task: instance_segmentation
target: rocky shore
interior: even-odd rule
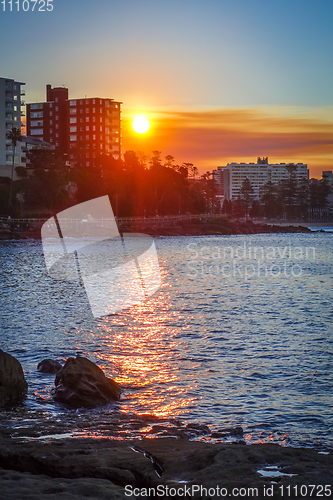
[[[294,448],[283,447],[277,444],[257,444],[248,446],[244,444],[213,444],[174,438],[121,441],[114,439],[72,439],[27,441],[1,437],[0,442],[0,484],[2,500],[49,499],[121,499],[130,497],[155,498],[168,491],[173,498],[191,497],[196,498],[207,498],[236,497],[265,499],[270,498],[283,498],[282,491],[287,498],[332,498],[328,494],[332,484],[333,472],[332,453],[323,454],[314,449]]]
[[[0,384],[4,412],[1,416],[0,437],[0,500],[56,500],[148,498],[158,498],[162,497],[206,499],[231,498],[261,499],[274,498],[332,498],[333,484],[333,457],[331,449],[299,448],[282,446],[275,443],[245,444],[242,427],[231,428],[212,433],[206,425],[191,423],[186,425],[175,422],[171,438],[166,427],[164,436],[156,437],[155,425],[161,429],[163,422],[153,415],[141,416],[141,422],[131,422],[143,431],[151,424],[151,432],[142,432],[141,438],[125,439],[119,431],[122,412],[118,412],[118,420],[111,422],[108,411],[100,423],[104,430],[103,435],[96,432],[96,416],[92,417],[93,433],[80,435],[69,430],[68,434],[60,420],[43,422],[43,430],[35,424],[35,428],[24,429],[19,421],[15,418],[15,427],[6,427],[5,414],[14,414],[17,395],[24,395],[26,388],[22,368],[19,362],[8,353],[0,351]],[[55,389],[59,388],[71,397],[65,401],[79,407],[89,398],[88,404],[119,399],[120,389],[116,383],[105,376],[102,370],[85,357],[68,358],[64,366],[56,361],[47,359],[38,364],[38,370],[50,374],[55,374]],[[215,444],[204,441],[206,433],[217,440]],[[10,409],[6,405],[11,398],[15,405]],[[89,422],[82,422],[83,428],[89,428]],[[229,435],[235,441],[231,443],[225,440]],[[72,430],[79,425],[77,421]]]

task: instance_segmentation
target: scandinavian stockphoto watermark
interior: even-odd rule
[[[141,233],[126,233],[120,235],[108,196],[104,196],[77,205],[61,212],[47,220],[42,227],[41,233],[45,261],[49,276],[55,279],[64,281],[81,280],[85,288],[92,313],[95,318],[111,314],[142,302],[158,290],[161,284],[160,269],[155,244],[152,237]]]
[[[218,245],[201,245],[197,242],[193,242],[187,245],[186,265],[187,269],[187,276],[193,278],[200,276],[214,276],[224,278],[248,279],[257,278],[298,277],[302,275],[305,261],[316,259],[316,251],[315,247],[284,246],[253,246],[249,245],[245,242],[241,245],[236,246]]]

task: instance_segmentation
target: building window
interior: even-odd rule
[[[90,154],[89,156],[89,152],[86,153],[86,158],[89,158]]]
[[[103,130],[103,127],[101,125],[100,127],[100,132],[104,131]]]
[[[89,126],[86,126],[86,131],[89,131]]]
[[[32,127],[39,126],[43,126],[43,120],[33,120],[35,121],[31,121],[30,126]]]
[[[102,109],[101,107],[100,109],[100,114],[101,114],[103,110]]]
[[[56,142],[56,146],[59,146],[59,142]]]
[[[93,113],[97,112],[96,111],[96,108],[93,108]]]
[[[104,122],[103,121],[102,117],[101,119],[100,117],[100,123]]]
[[[72,108],[71,110],[70,108],[70,115],[72,115],[76,114],[76,110],[77,112],[76,108]]]
[[[77,123],[77,118],[75,117],[71,117],[70,119],[70,123]]]
[[[51,137],[49,141],[50,141],[51,144],[53,142],[53,138]]]
[[[89,104],[89,99],[86,99],[85,102],[86,105]]]
[[[89,108],[86,108],[85,111],[86,114],[90,113],[89,112]]]
[[[93,126],[93,131],[97,130],[96,129],[96,126]]]
[[[100,99],[100,103],[102,106],[102,99]]]
[[[56,97],[55,100],[56,104],[58,101],[58,97]]]
[[[30,109],[33,110],[43,109],[43,103],[39,103],[37,104],[32,104],[30,105]]]
[[[95,99],[94,98],[92,102],[93,102],[94,105],[95,103]]]
[[[31,135],[42,135],[43,133],[43,128],[39,128],[41,129],[35,129],[31,130]]]
[[[60,137],[59,136],[58,132],[57,134],[56,132],[56,138]]]
[[[89,139],[89,135],[86,135],[86,139],[88,142]]]
[[[76,106],[76,100],[70,100],[70,106]]]
[[[55,109],[56,112],[58,112],[58,106],[56,106]]]
[[[80,109],[80,114],[83,114],[83,109]]]
[[[50,120],[49,123],[51,126],[53,124],[53,120]]]
[[[77,135],[70,135],[70,141],[76,141],[77,139]]]
[[[51,110],[49,114],[51,116],[53,116],[53,112]]]
[[[96,120],[95,116],[94,118],[93,116],[93,122],[97,121]]]
[[[93,141],[97,140],[96,139],[96,135],[93,135]]]
[[[50,134],[53,134],[53,129],[50,129]]]
[[[60,128],[59,127],[58,122],[55,126],[56,129]]]
[[[86,163],[87,168],[88,167],[90,166],[90,162],[88,160]]]
[[[89,117],[86,117],[86,122],[89,122]]]
[[[43,118],[43,111],[37,111],[39,112],[34,112],[30,113],[30,118]]]
[[[77,132],[77,127],[75,126],[71,126],[70,128],[70,132],[73,133],[73,132]]]

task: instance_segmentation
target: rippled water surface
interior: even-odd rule
[[[56,281],[47,275],[40,241],[0,241],[1,307],[1,330],[0,347],[15,356],[22,364],[29,387],[27,399],[18,406],[1,410],[1,425],[14,435],[21,428],[26,435],[37,436],[67,432],[78,435],[125,437],[140,435],[180,435],[183,426],[195,423],[206,424],[213,433],[228,427],[242,426],[247,442],[271,440],[287,444],[333,446],[333,367],[332,312],[333,242],[331,234],[260,235],[204,237],[164,237],[155,239],[162,276],[162,288],[145,302],[110,316],[93,319],[83,285],[79,283]],[[123,394],[120,403],[94,409],[73,410],[54,402],[52,396],[54,376],[37,373],[36,366],[44,358],[64,359],[79,354],[87,356],[123,386]],[[197,426],[196,438],[212,438]]]

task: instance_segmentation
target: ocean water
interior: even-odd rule
[[[187,237],[155,237],[162,280],[162,287],[147,301],[106,317],[93,318],[83,285],[79,282],[57,281],[47,275],[41,242],[36,240],[0,241],[1,309],[0,348],[16,357],[22,364],[29,387],[27,397],[18,404],[0,409],[0,431],[33,439],[48,436],[89,436],[119,439],[142,436],[181,436],[186,430],[195,439],[214,440],[225,439],[221,434],[225,428],[241,426],[247,443],[272,441],[287,445],[333,447],[333,256],[332,233]],[[124,387],[120,402],[92,409],[71,409],[54,401],[52,393],[55,377],[37,372],[37,363],[46,357],[61,360],[78,355],[87,356]]]

